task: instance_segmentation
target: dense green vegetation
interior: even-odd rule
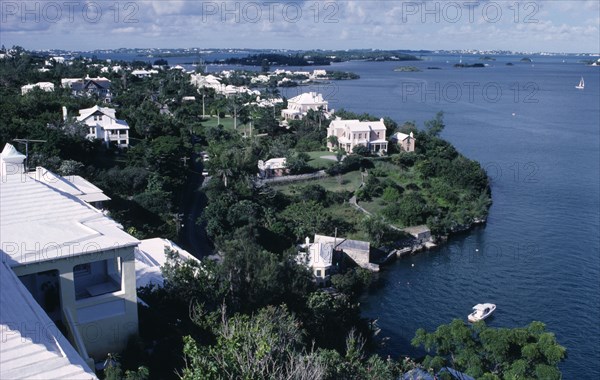
[[[311,66],[316,65],[320,66],[325,65],[330,65],[331,60],[323,56],[312,56],[308,57],[300,53],[283,55],[285,54],[263,53],[260,54],[252,55],[247,57],[237,58],[228,58],[222,61],[217,62],[223,62],[227,64],[233,64],[251,66],[265,66],[263,65],[272,66],[270,65],[279,66]]]
[[[269,66],[273,65],[278,66],[320,66],[329,65],[333,62],[339,62],[353,60],[384,61],[415,61],[420,59],[415,56],[398,50],[381,51],[377,50],[334,50],[330,51],[311,51],[288,53],[290,54],[264,53],[254,54],[247,57],[237,58],[230,58],[216,62],[219,63],[234,64],[254,66]]]
[[[449,324],[439,326],[435,332],[428,333],[422,329],[418,330],[412,343],[417,346],[422,345],[429,351],[435,351],[435,355],[426,357],[423,364],[436,370],[444,366],[450,366],[478,379],[542,379],[549,380],[562,378],[557,366],[566,356],[566,350],[556,342],[554,334],[546,331],[543,322],[533,322],[525,328],[489,328],[481,321],[471,327],[467,326],[460,320],[455,320]]]
[[[127,150],[87,140],[81,125],[62,118],[61,106],[66,106],[71,116],[79,109],[102,103],[98,98],[74,96],[60,88],[60,78],[98,76],[103,62],[78,59],[71,65],[54,64],[47,72],[39,72],[45,58],[16,49],[11,57],[0,61],[0,144],[18,137],[47,140],[30,146],[30,165],[41,165],[64,175],[81,174],[103,189],[113,199],[107,204],[111,216],[137,237],[162,236],[179,241],[180,213],[186,212],[201,182],[199,171],[203,167],[212,175],[199,194],[207,203],[198,222],[204,227],[221,259],[183,260],[176,252],[166,251],[167,263],[163,268],[165,287],[140,289],[139,295],[150,307],[140,307],[140,336],[131,338],[129,346],[104,374],[108,379],[165,379],[181,377],[188,379],[393,379],[421,365],[409,359],[390,358],[385,360],[373,353],[376,347],[370,322],[361,317],[358,297],[374,281],[370,272],[342,263],[330,280],[337,291],[318,290],[310,272],[296,261],[297,243],[316,233],[351,237],[370,241],[374,248],[392,244],[403,236],[389,225],[405,226],[427,222],[435,233],[442,234],[470,225],[475,219],[485,217],[490,200],[487,176],[478,164],[465,158],[439,136],[445,127],[441,112],[421,129],[408,122],[401,127],[388,117],[384,119],[388,137],[395,131],[413,132],[418,142],[415,153],[400,152],[390,143],[389,157],[371,157],[361,148],[349,155],[333,151],[334,161],[321,158],[326,146],[328,120],[322,110],[309,112],[303,120],[289,122],[289,129],[279,127],[279,109],[251,107],[249,97],[222,98],[210,90],[198,90],[190,85],[188,75],[177,70],[165,70],[152,77],[141,79],[126,73],[101,74],[112,79],[113,103],[118,117],[129,121],[132,144]],[[536,323],[525,329],[495,330],[478,324],[472,329],[453,321],[451,334],[418,332],[414,342],[437,351],[436,357],[424,359],[425,368],[432,372],[445,364],[483,378],[516,378],[547,374],[553,379],[565,351]],[[257,180],[257,161],[286,156],[291,173],[303,173],[325,168],[330,176],[310,183],[275,186]],[[55,92],[34,91],[20,96],[20,85],[50,80],[57,87]],[[353,195],[375,215],[368,217],[347,205]],[[343,110],[335,112],[339,117],[375,120],[380,119],[368,114],[357,115]],[[202,164],[199,153],[206,152],[210,160]],[[196,101],[183,101],[183,96],[196,96]],[[202,117],[202,97],[208,118]],[[252,133],[246,128],[252,120]]]

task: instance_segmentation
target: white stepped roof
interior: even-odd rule
[[[36,179],[57,190],[74,196],[86,202],[94,202],[111,200],[110,198],[104,194],[102,190],[85,179],[76,175],[64,177],[58,175],[42,167],[38,167],[35,172],[29,172],[28,176],[33,179]]]
[[[7,254],[8,264],[13,266],[68,257],[74,255],[83,255],[105,250],[137,245],[139,241],[123,231],[120,225],[113,220],[103,215],[100,211],[74,196],[16,171],[12,172],[2,173],[2,181],[0,181],[0,207],[2,214],[0,225],[1,251]]]
[[[0,264],[0,327],[1,331],[0,362],[0,379],[98,379],[53,322],[49,318],[7,264],[4,253],[0,253],[2,260]]]

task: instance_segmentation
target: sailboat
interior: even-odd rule
[[[574,87],[577,89],[581,89],[583,90],[585,86],[584,80],[582,76],[581,79],[578,85]]]

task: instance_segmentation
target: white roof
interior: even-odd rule
[[[62,78],[61,81],[61,85],[64,87],[71,86],[71,84],[79,82],[83,82],[83,79],[79,78]]]
[[[309,245],[308,252],[308,266],[312,268],[327,268],[332,265],[333,251],[333,243],[324,243],[316,242]]]
[[[59,190],[39,180],[26,176],[20,171],[3,169],[0,185],[0,207],[2,214],[0,226],[1,250],[8,255],[9,265],[16,266],[36,262],[58,259],[75,255],[82,255],[119,247],[135,246],[140,242],[122,230],[122,227],[113,220],[103,215],[100,211],[71,194]]]
[[[400,132],[398,132],[394,134],[394,138],[399,141],[402,141],[408,138],[414,138],[413,134],[411,131],[410,135],[405,134]]]
[[[286,158],[273,158],[266,161],[261,161],[263,160],[258,161],[258,168],[262,170],[271,170],[282,169],[286,168]]]
[[[37,167],[36,171],[27,173],[32,179],[36,179],[57,190],[74,196],[86,202],[94,202],[111,200],[110,198],[104,194],[102,190],[85,179],[76,175],[64,177],[58,175],[42,167]]]
[[[342,250],[347,249],[367,251],[367,253],[370,249],[370,243],[368,242],[356,240],[347,239],[342,237],[333,237],[315,234],[314,241],[316,243],[329,243],[334,245],[337,250]]]
[[[96,106],[90,108],[84,109],[79,110],[80,117],[79,115],[77,118],[78,121],[83,121],[94,114],[94,113],[99,112],[113,119],[116,119],[116,110],[112,108],[106,107],[101,107],[96,105]]]
[[[0,362],[0,379],[98,379],[57,327],[50,319],[10,268],[5,261],[4,253],[0,253],[2,260],[0,264],[0,327],[1,331]]]
[[[301,105],[313,105],[320,104],[327,105],[328,103],[325,99],[324,101],[322,94],[314,92],[309,92],[307,93],[303,93],[299,95],[288,100],[288,103],[293,103]]]
[[[139,70],[134,70],[130,73],[133,75],[145,75],[158,74],[158,72],[157,70],[153,70],[137,69]]]
[[[333,128],[336,129],[341,128],[348,129],[352,132],[357,132],[380,131],[385,131],[386,129],[382,119],[377,121],[368,121],[350,120],[336,119],[331,121],[329,128]]]
[[[28,84],[21,87],[23,89],[32,89],[36,87],[37,87],[44,90],[53,90],[54,88],[54,84],[50,82],[37,82],[39,83],[32,84]]]
[[[184,250],[168,239],[158,238],[141,240],[139,245],[135,252],[136,284],[137,288],[152,285],[163,286],[164,280],[162,275],[161,268],[166,263],[165,246],[179,253],[182,258],[197,260],[194,256]]]

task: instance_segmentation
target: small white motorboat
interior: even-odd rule
[[[473,311],[468,317],[469,322],[475,322],[483,320],[490,316],[494,312],[496,308],[496,304],[487,303],[482,304],[478,304],[473,307]]]

